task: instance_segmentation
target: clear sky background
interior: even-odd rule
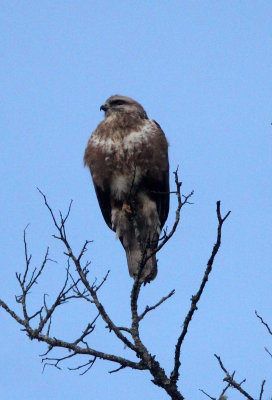
[[[218,353],[231,373],[235,368],[238,382],[247,377],[245,388],[257,399],[263,377],[267,379],[265,399],[272,395],[272,360],[264,350],[264,345],[272,350],[272,341],[253,313],[256,308],[272,326],[271,265],[271,192],[272,50],[271,1],[194,1],[132,1],[128,0],[110,1],[14,1],[0,3],[1,99],[0,116],[1,144],[1,269],[0,296],[18,311],[13,295],[19,293],[15,272],[24,270],[23,229],[30,222],[27,234],[34,266],[41,262],[46,246],[50,244],[50,255],[60,263],[48,265],[40,286],[34,289],[30,298],[33,311],[42,304],[42,293],[49,293],[49,302],[63,282],[65,262],[61,246],[50,237],[55,232],[36,186],[44,190],[54,210],[66,210],[70,200],[74,200],[69,226],[69,236],[76,251],[86,239],[94,239],[87,256],[92,262],[91,275],[100,278],[111,268],[110,279],[101,291],[101,297],[113,320],[125,326],[129,320],[129,297],[132,281],[128,275],[124,251],[102,219],[88,170],[83,168],[83,152],[92,131],[103,117],[98,107],[112,94],[128,95],[142,103],[149,117],[159,122],[168,137],[171,171],[179,165],[185,194],[195,189],[194,204],[183,209],[182,222],[174,238],[159,255],[159,274],[155,281],[143,290],[140,306],[151,305],[175,287],[177,294],[158,310],[147,316],[141,328],[144,341],[168,372],[172,368],[174,346],[192,295],[197,291],[216,236],[216,200],[222,200],[222,212],[233,211],[224,226],[222,246],[207,287],[191,325],[182,350],[181,390],[186,399],[202,399],[206,397],[197,389],[202,388],[215,397],[221,392],[223,375],[213,355]],[[165,393],[151,383],[149,374],[126,369],[110,376],[107,372],[115,366],[99,360],[90,372],[82,377],[65,367],[78,365],[76,360],[63,365],[63,371],[48,367],[43,374],[39,355],[47,348],[42,344],[30,341],[3,309],[0,313],[1,328],[0,369],[0,397],[6,400],[89,399],[167,399]],[[75,302],[61,308],[55,317],[53,335],[73,341],[96,313],[84,304]],[[133,357],[99,322],[90,342],[98,349]],[[172,198],[169,226],[174,219],[176,201]],[[242,398],[236,391],[229,391],[232,400]]]

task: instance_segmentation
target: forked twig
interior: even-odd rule
[[[254,398],[247,393],[241,386],[245,381],[245,378],[241,383],[237,383],[233,378],[233,375],[230,375],[226,368],[225,368],[221,359],[218,355],[214,354],[214,355],[218,361],[221,368],[224,372],[226,376],[223,380],[230,384],[233,388],[237,389],[241,394],[249,400],[254,400]]]

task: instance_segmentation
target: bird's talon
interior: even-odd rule
[[[132,213],[132,211],[130,205],[126,204],[128,203],[123,203],[122,210],[123,211],[128,214],[131,215]]]

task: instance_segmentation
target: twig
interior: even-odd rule
[[[224,389],[223,389],[221,393],[218,397],[218,400],[226,400],[226,396],[224,396],[226,392],[231,385],[229,382]],[[213,397],[211,396],[202,389],[198,389],[208,397],[213,400],[217,400],[217,397]],[[235,370],[231,376],[232,380],[235,374]]]
[[[168,299],[173,295],[174,295],[175,291],[174,288],[168,295],[164,297],[157,303],[153,306],[149,307],[150,306],[146,306],[146,308],[144,312],[139,316],[139,321],[143,319],[147,313],[155,309],[161,305],[164,302]]]
[[[85,374],[91,369],[95,362],[97,358],[98,357],[94,357],[94,358],[90,360],[86,363],[74,368],[68,367],[69,370],[78,370],[87,366],[88,366],[86,370],[79,374],[81,375],[81,376]]]
[[[228,383],[225,388],[224,388],[219,396],[219,400],[224,399],[224,396],[226,392],[229,388],[230,386],[231,388],[231,384],[229,383]],[[235,370],[231,376],[232,380],[234,378],[235,372]]]
[[[255,315],[256,315],[259,320],[260,318],[261,323],[266,327],[268,332],[269,332],[270,335],[272,335],[272,332],[269,326],[258,313],[255,309]]]
[[[259,400],[262,400],[262,398],[264,390],[264,386],[266,382],[266,380],[263,380],[261,387],[260,395],[259,396]]]
[[[43,367],[43,373],[46,367],[46,366],[51,365],[49,366],[54,366],[58,369],[61,370],[61,368],[58,364],[62,361],[69,359],[75,356],[76,354],[76,352],[75,352],[71,354],[60,358],[54,358],[46,357],[42,359],[43,364],[44,363]],[[45,364],[44,361],[55,361],[55,363],[51,363],[45,362]]]
[[[123,366],[125,365],[121,365],[119,368],[112,370],[109,371],[110,374],[118,372],[123,369],[127,367]]]
[[[112,354],[106,353],[93,349],[88,346],[84,348],[73,343],[68,342],[60,339],[50,337],[37,332],[37,330],[34,330],[27,326],[27,330],[30,337],[33,339],[47,343],[49,346],[49,351],[56,347],[57,348],[64,348],[74,352],[76,354],[88,355],[92,356],[117,363],[120,365],[124,365],[129,367],[133,369],[142,370],[147,369],[145,365],[141,363],[138,363],[122,357],[116,356]],[[48,354],[48,350],[46,353]]]
[[[106,281],[109,275],[110,271],[109,269],[101,282],[98,286],[94,285],[93,286],[94,290],[97,292],[102,286]]]
[[[87,250],[87,248],[88,244],[93,242],[94,241],[90,241],[86,240],[78,257],[78,261],[80,261],[83,255],[84,255]]]
[[[218,400],[216,398],[211,396],[202,389],[199,389],[199,391],[200,391],[212,400]]]
[[[189,195],[185,196],[183,194],[184,200],[183,202],[181,198],[182,197],[181,192],[181,190],[182,182],[179,181],[178,172],[178,167],[174,173],[176,188],[176,192],[175,192],[177,196],[178,204],[176,211],[176,216],[175,221],[171,230],[167,235],[165,231],[164,233],[164,238],[154,251],[146,258],[145,262],[154,255],[161,250],[170,239],[172,237],[176,230],[180,220],[180,215],[181,209],[184,205],[189,203],[189,198],[193,196],[194,192],[193,190]]]
[[[221,368],[224,372],[226,375],[226,376],[223,380],[227,382],[233,387],[236,389],[242,394],[249,400],[254,400],[254,398],[247,393],[241,386],[245,381],[245,378],[240,384],[235,381],[224,366],[222,362],[220,357],[215,354],[214,355],[218,361]]]
[[[94,331],[95,327],[95,323],[98,318],[100,314],[99,312],[97,315],[91,323],[89,323],[85,329],[82,334],[79,338],[75,340],[74,344],[77,344],[83,341],[84,338]]]
[[[270,356],[272,359],[272,353],[266,348],[268,347],[264,347],[265,350]]]

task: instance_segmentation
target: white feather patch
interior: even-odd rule
[[[118,172],[113,174],[110,184],[111,192],[114,196],[117,199],[122,200],[127,197],[127,196],[131,191],[133,187],[133,185],[137,185],[141,179],[142,171],[140,167],[137,167],[135,170],[133,167],[129,170],[127,170],[125,174],[118,173]]]
[[[118,152],[121,158],[124,154],[124,150],[127,151],[137,148],[139,144],[143,143],[148,144],[150,137],[154,135],[154,122],[148,119],[142,127],[140,131],[133,131],[128,134],[123,140],[121,136],[117,131],[113,137],[100,138],[95,131],[90,139],[93,146],[96,147],[102,147],[105,152],[119,151]]]
[[[144,193],[139,193],[138,197],[140,200],[142,204],[142,212],[144,219],[145,217],[145,222],[147,229],[157,233],[160,234],[161,230],[160,226],[160,222],[157,210],[156,204],[149,196]]]
[[[130,134],[125,137],[123,143],[123,148],[127,150],[129,150],[142,143],[146,143],[145,144],[149,143],[150,136],[152,135],[152,127],[148,120],[143,126],[140,131],[134,131],[130,132]]]

